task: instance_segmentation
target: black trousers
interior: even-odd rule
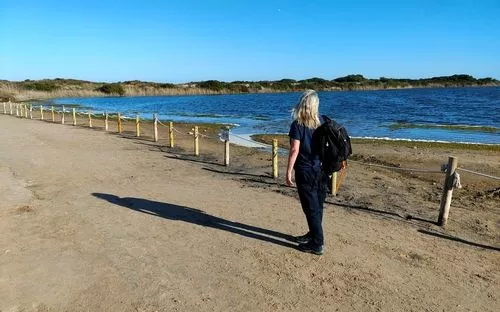
[[[323,207],[326,195],[326,178],[319,168],[312,168],[297,168],[295,172],[295,178],[301,204],[304,214],[305,214],[309,230],[308,234],[311,238],[311,242],[315,248],[323,245],[324,241],[322,225]]]

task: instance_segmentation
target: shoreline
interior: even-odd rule
[[[137,91],[129,91],[125,95],[109,94],[100,93],[93,90],[72,90],[74,89],[52,91],[12,90],[11,89],[3,90],[0,86],[0,95],[12,95],[11,101],[27,102],[34,101],[43,101],[61,98],[97,98],[120,97],[160,97],[164,96],[168,97],[179,96],[206,96],[229,95],[262,94],[298,93],[304,90],[300,89],[296,90],[292,89],[287,90],[271,89],[265,89],[245,92],[233,91],[229,90],[217,91],[206,89],[180,87],[166,90],[154,89],[149,92],[141,90]],[[472,85],[458,85],[441,85],[419,86],[380,87],[366,86],[355,86],[351,88],[341,88],[317,89],[318,92],[352,92],[375,91],[389,91],[408,90],[431,89],[446,89],[469,88],[499,88],[500,84]]]
[[[417,139],[378,137],[351,137],[352,142],[361,143],[371,143],[406,146],[433,147],[441,147],[462,148],[477,150],[489,150],[500,151],[500,143],[461,142],[435,140]],[[273,133],[239,133],[235,134],[231,132],[231,136],[235,137],[235,140],[230,140],[232,143],[248,147],[262,147],[262,143],[267,144],[266,148],[272,145],[272,138],[279,138],[280,143],[280,147],[288,148],[288,143],[281,143],[289,141],[287,134]],[[228,127],[231,129],[239,128],[239,125],[232,123],[191,122],[187,121],[178,121],[172,120],[176,124],[184,125],[181,127],[192,127],[196,125],[209,129],[211,133],[218,136],[220,131]],[[71,111],[66,110],[67,108],[78,107],[78,104],[72,106],[67,104],[63,105],[59,104],[50,105],[61,108],[65,107],[65,114],[68,124],[71,120]],[[104,112],[99,111],[95,111],[91,113],[93,120],[104,121]],[[124,122],[135,122],[135,117],[132,115],[122,115],[121,117]],[[88,120],[86,111],[77,111],[77,118],[83,120]],[[151,127],[153,124],[153,119],[145,118],[141,118],[140,122]],[[40,113],[38,109],[33,109],[33,113],[34,119],[40,118]],[[110,122],[117,118],[117,113],[109,113],[108,116]],[[47,121],[51,112],[46,108],[44,109]],[[60,118],[61,110],[55,110],[55,114]],[[171,120],[165,120],[159,122],[166,123]],[[9,109],[7,109],[5,115],[9,115]]]

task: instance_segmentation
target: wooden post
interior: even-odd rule
[[[3,102],[3,113],[6,114],[6,104],[7,103]]]
[[[26,104],[24,104],[24,106],[25,118],[28,118],[28,108]]]
[[[272,160],[273,174],[273,178],[278,178],[278,141],[277,139],[273,139],[272,150]]]
[[[140,120],[138,112],[136,115],[136,137],[140,137]]]
[[[19,104],[19,117],[22,118],[23,118],[24,114],[23,113],[23,104]]]
[[[52,122],[55,122],[55,115],[54,108],[52,105],[51,110],[52,118]]]
[[[107,112],[105,112],[105,131],[108,131],[109,126],[108,123],[108,119],[109,117]]]
[[[13,115],[13,111],[12,104],[9,100],[10,111],[10,115]]]
[[[62,106],[62,111],[61,124],[65,124],[65,108],[66,107]]]
[[[117,116],[117,121],[118,133],[122,133],[122,126],[121,115],[119,112]]]
[[[229,165],[230,159],[230,142],[229,140],[225,140],[224,142],[225,146],[224,153],[224,165],[227,166]]]
[[[20,104],[16,103],[16,116],[19,117],[19,105]]]
[[[33,108],[31,103],[29,109],[30,114],[29,112],[30,118],[31,119],[33,119],[33,114],[32,110]]]
[[[43,109],[43,105],[40,105],[40,108],[41,120],[44,120]]]
[[[174,147],[174,139],[173,126],[173,122],[169,122],[169,147],[172,148]]]
[[[157,126],[158,122],[157,114],[155,112],[154,117],[154,142],[158,142],[158,130]]]
[[[194,129],[194,154],[195,156],[199,156],[199,133],[198,126],[195,126]]]
[[[453,157],[449,157],[445,180],[443,190],[443,194],[441,199],[440,208],[440,212],[438,220],[438,225],[442,226],[446,225],[449,213],[452,196],[453,188],[453,182],[455,171],[457,167],[457,158]]]
[[[72,108],[72,112],[73,126],[76,126],[76,109],[74,108]]]
[[[92,120],[91,111],[89,110],[88,112],[89,126],[90,128],[94,127],[92,125]]]
[[[332,174],[331,189],[331,193],[333,196],[337,196],[337,172],[333,172]]]

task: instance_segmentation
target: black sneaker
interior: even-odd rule
[[[309,242],[310,242],[311,238],[309,235],[310,234],[306,234],[301,236],[296,236],[295,238],[295,242],[296,242],[300,244],[305,244]]]
[[[299,244],[298,247],[299,250],[304,252],[311,253],[317,255],[323,255],[324,252],[323,247],[323,246],[316,247],[310,244],[310,243],[307,243],[303,244]]]

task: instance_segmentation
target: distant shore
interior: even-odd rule
[[[117,96],[166,96],[189,95],[209,95],[232,94],[299,92],[309,88],[319,91],[359,91],[437,88],[478,87],[500,87],[500,81],[492,78],[475,78],[469,75],[457,75],[417,79],[396,79],[390,78],[368,79],[360,75],[349,75],[331,80],[319,78],[312,78],[303,80],[285,79],[274,81],[242,81],[226,82],[214,80],[176,84],[168,83],[147,82],[135,80],[131,81],[109,83],[57,78],[53,79],[14,81],[0,80],[0,101],[20,101],[39,100],[66,97],[94,97]]]

